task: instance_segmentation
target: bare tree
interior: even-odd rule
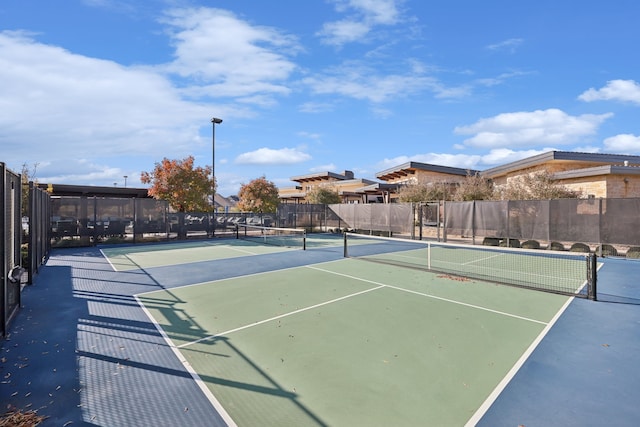
[[[421,202],[439,200],[444,200],[451,197],[454,192],[455,185],[444,180],[431,181],[424,178],[415,182],[409,183],[401,187],[398,192],[400,202]]]
[[[565,198],[578,198],[580,193],[570,189],[563,185],[557,183],[557,182],[548,171],[543,171],[510,179],[507,184],[498,188],[494,197],[503,200],[543,200]]]
[[[459,184],[453,197],[453,200],[458,201],[485,200],[491,200],[494,196],[494,190],[492,182],[481,176],[480,174],[468,172],[466,178]]]

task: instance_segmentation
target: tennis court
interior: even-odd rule
[[[475,425],[570,302],[571,296],[540,292],[439,272],[429,272],[387,262],[372,263],[361,259],[342,259],[213,280],[182,281],[181,285],[136,295],[137,299],[201,389],[229,425],[249,426],[380,425]],[[187,246],[156,245],[145,247],[102,249],[114,268],[140,268],[152,276],[166,271],[165,264],[187,277],[204,278],[211,263],[193,260],[224,260],[224,255],[251,264],[251,252],[286,257],[293,249],[232,240]],[[389,248],[389,242],[359,240],[348,251],[372,255],[381,244]],[[342,250],[341,237],[318,236],[316,246]],[[394,248],[393,257],[426,259],[417,248],[402,253]],[[559,273],[538,268],[536,276]],[[495,254],[486,257],[495,261]]]
[[[446,271],[428,271],[428,259],[440,270],[446,270],[434,244],[430,258],[426,247],[387,250],[389,243],[357,241],[347,245],[348,259],[340,235],[307,235],[307,250],[232,239],[54,250],[42,269],[38,284],[23,288],[24,307],[2,348],[0,399],[8,407],[34,409],[47,418],[42,426],[82,425],[118,427],[135,425],[180,426],[352,425],[541,426],[636,426],[640,413],[638,407],[640,374],[636,356],[640,351],[637,325],[640,320],[640,261],[599,257],[597,302],[583,297],[583,290],[562,267],[555,273],[564,285],[554,293],[543,293],[475,278],[465,279]],[[470,273],[482,275],[497,273],[506,266],[515,273],[512,253],[496,249],[472,256],[450,246],[448,260],[470,265]],[[552,276],[553,256],[521,262],[537,276]],[[410,264],[401,255],[412,256],[412,252],[421,254]],[[382,257],[374,263],[361,258],[368,256]],[[539,279],[535,286],[547,286],[549,281]]]

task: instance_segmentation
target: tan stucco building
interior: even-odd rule
[[[307,194],[315,187],[322,187],[322,186],[335,188],[343,203],[366,203],[370,202],[365,193],[357,191],[368,186],[375,185],[374,181],[365,179],[355,178],[352,171],[345,171],[341,174],[332,172],[322,172],[292,177],[291,180],[297,184],[293,187],[288,187],[279,189],[279,195],[282,203],[307,203]]]
[[[389,184],[396,185],[398,189],[402,185],[422,183],[445,186],[452,189],[465,179],[470,174],[474,175],[479,172],[475,170],[429,164],[410,161],[395,167],[387,169],[376,174],[377,178]],[[391,195],[391,200],[394,200],[397,196],[397,192]]]
[[[377,173],[376,177],[380,182],[363,179],[356,179],[351,171],[345,171],[341,174],[332,172],[326,172],[297,176],[290,179],[296,183],[295,187],[279,189],[282,203],[304,203],[306,195],[314,186],[329,185],[333,186],[338,190],[343,203],[388,203],[396,200],[400,186],[417,182],[454,187],[464,180],[470,174],[477,174],[492,181],[497,186],[506,185],[513,179],[541,171],[549,172],[559,184],[577,192],[584,198],[623,198],[640,197],[640,156],[614,154],[586,153],[562,151],[551,151],[482,171],[414,162],[407,162]]]
[[[640,156],[610,154],[552,151],[479,172],[484,178],[491,179],[496,186],[505,185],[512,179],[529,174],[542,171],[549,172],[559,184],[578,192],[583,198],[619,198],[640,197]]]

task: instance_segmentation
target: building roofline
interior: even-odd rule
[[[295,193],[280,195],[279,196],[280,199],[297,199],[304,198],[306,197],[306,193],[302,192],[298,193]]]
[[[445,174],[465,176],[469,173],[475,174],[480,172],[479,171],[467,168],[461,168],[437,165],[411,161],[376,173],[376,178],[384,180],[386,175],[388,180],[394,176],[405,176],[410,173],[406,171],[424,170],[426,171],[437,172]]]
[[[634,166],[606,165],[602,166],[557,172],[553,174],[553,179],[566,179],[588,177],[603,175],[640,175],[640,167]]]
[[[311,180],[320,180],[324,178],[334,178],[338,180],[347,180],[354,179],[353,172],[349,171],[344,171],[344,173],[338,173],[327,171],[323,171],[325,172],[320,172],[290,177],[291,181],[299,182]]]
[[[373,184],[354,190],[355,192],[360,193],[374,193],[382,191],[386,191],[397,190],[401,184],[395,183],[373,183]]]
[[[591,153],[560,151],[550,151],[541,154],[529,157],[482,171],[480,173],[483,177],[493,178],[507,173],[524,169],[541,164],[556,160],[573,161],[598,162],[605,163],[618,163],[622,164],[626,161],[640,165],[640,156],[599,153]]]
[[[370,180],[362,178],[357,178],[353,179],[349,179],[341,181],[340,184],[359,183],[370,185],[375,183],[375,181]]]
[[[60,196],[113,197],[138,198],[151,198],[148,194],[148,188],[121,187],[77,185],[63,184],[38,183],[37,186],[45,191],[52,187],[52,191],[51,195],[56,196]]]

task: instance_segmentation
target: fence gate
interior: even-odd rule
[[[38,187],[34,182],[29,182],[29,193],[28,214],[29,219],[28,228],[22,233],[27,233],[28,249],[28,253],[26,265],[22,264],[27,270],[27,280],[28,284],[33,284],[34,278],[39,271],[40,266],[44,263],[49,254],[51,247],[50,226],[51,228],[51,205],[49,193]],[[23,244],[25,239],[23,237]]]
[[[0,257],[2,261],[0,268],[0,335],[6,336],[9,323],[17,311],[20,305],[21,269],[20,237],[21,233],[21,177],[6,168],[5,163],[0,163],[0,176],[2,180],[0,195],[2,206],[0,217],[2,244],[0,244]]]

